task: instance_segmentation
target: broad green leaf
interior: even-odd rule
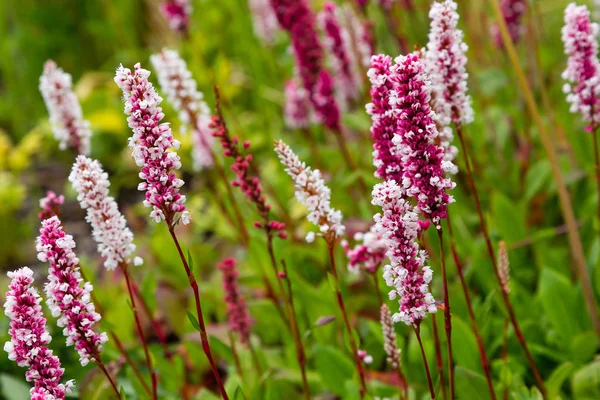
[[[600,360],[596,360],[577,371],[572,378],[572,388],[575,400],[596,400],[600,398]]]
[[[317,346],[314,350],[313,357],[315,361],[317,371],[319,372],[323,384],[335,393],[343,398],[345,395],[345,382],[353,377],[355,371],[355,367],[352,359],[336,347],[326,346]]]
[[[455,368],[455,376],[456,394],[459,399],[470,400],[470,399],[487,400],[491,398],[485,377],[475,372],[457,365]]]
[[[0,374],[0,382],[1,390],[2,394],[6,400],[19,400],[28,399],[29,395],[30,385],[26,383],[25,379],[18,379],[14,377],[7,374]]]
[[[452,337],[453,351],[456,364],[474,371],[482,371],[476,340],[470,326],[456,315],[452,315]],[[443,324],[440,328],[443,332]]]
[[[546,382],[546,387],[549,399],[554,399],[560,392],[561,387],[566,379],[568,378],[574,368],[573,363],[567,362],[562,364],[553,371],[551,375]]]
[[[245,400],[246,398],[241,387],[239,385],[235,390],[233,398],[233,400]]]

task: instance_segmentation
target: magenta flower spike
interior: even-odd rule
[[[186,63],[176,50],[164,49],[159,53],[155,54],[150,57],[151,62],[157,72],[157,76],[162,92],[166,94],[168,100],[177,112],[182,125],[182,132],[186,132],[186,127],[191,127],[194,131],[192,139],[193,148],[192,155],[194,170],[199,171],[203,169],[212,167],[214,163],[212,148],[214,143],[214,139],[210,125],[211,121],[210,110],[204,99],[204,94],[197,89],[197,84],[187,67]]]
[[[243,344],[247,346],[250,344],[250,339],[251,319],[248,310],[245,298],[239,289],[238,280],[239,273],[236,267],[236,260],[232,258],[225,258],[218,266],[223,275],[223,287],[225,294],[225,302],[227,306],[228,321],[230,330],[238,333]]]
[[[311,117],[311,105],[309,101],[308,94],[305,88],[298,85],[295,79],[293,79],[286,82],[285,87],[284,119],[287,126],[293,129],[301,129],[306,128],[310,125]]]
[[[170,227],[181,219],[183,224],[188,224],[192,216],[185,206],[186,197],[180,194],[179,189],[185,183],[174,174],[181,166],[180,158],[174,150],[179,148],[179,142],[173,138],[172,132],[168,123],[159,123],[165,117],[160,106],[162,99],[148,80],[150,72],[144,69],[137,62],[133,72],[129,69],[122,66],[118,68],[114,79],[116,83],[123,91],[125,102],[124,112],[129,116],[127,120],[129,125],[133,132],[133,136],[129,138],[129,146],[132,150],[132,156],[141,170],[139,175],[143,182],[139,184],[138,189],[146,192],[144,205],[153,209],[150,215],[157,223],[164,219]]]
[[[59,215],[59,210],[60,206],[64,203],[64,195],[57,195],[52,191],[48,191],[46,197],[40,199],[39,205],[42,210],[38,214],[40,221],[51,217],[55,215]]]
[[[91,225],[93,238],[98,243],[98,251],[104,259],[104,266],[109,270],[113,270],[121,263],[127,263],[131,261],[131,255],[137,247],[133,243],[133,234],[127,226],[127,222],[119,210],[115,199],[109,195],[109,185],[108,174],[104,172],[100,163],[96,160],[80,155],[74,164],[69,179],[77,193],[81,208],[87,211],[86,221]],[[135,265],[141,264],[141,258],[135,257]]]
[[[338,210],[331,208],[330,202],[331,190],[326,186],[319,170],[314,170],[299,159],[293,152],[289,146],[280,140],[275,142],[275,150],[288,175],[293,179],[295,188],[295,195],[297,200],[308,208],[309,213],[307,217],[308,221],[319,227],[319,232],[317,235],[324,237],[328,243],[332,243],[338,238],[344,235],[346,227],[342,224],[343,214]],[[315,232],[309,232],[306,237],[307,242],[312,242],[315,237]]]
[[[73,251],[75,243],[71,235],[64,234],[59,217],[55,216],[43,221],[36,244],[38,255],[40,261],[49,263],[49,274],[47,283],[45,284],[46,302],[54,317],[58,317],[57,326],[64,328],[63,333],[67,339],[67,346],[73,345],[79,354],[81,366],[85,366],[91,361],[98,361],[104,344],[108,339],[106,333],[98,333],[94,330],[94,326],[101,318],[90,299],[90,294],[94,287],[88,282],[84,282],[80,275],[79,260]]]
[[[398,133],[392,140],[397,146],[396,151],[402,156],[402,189],[405,195],[414,198],[416,202],[415,212],[422,213],[425,218],[430,219],[437,229],[441,229],[440,221],[447,216],[447,205],[455,200],[446,191],[455,187],[455,183],[450,179],[445,177],[445,173],[453,171],[455,167],[452,162],[444,160],[444,150],[434,142],[438,134],[432,111],[429,104],[431,89],[427,80],[423,64],[416,52],[405,56],[396,57],[396,63],[392,68],[392,74],[391,79],[396,83],[396,88],[391,94],[390,102],[397,117],[398,123]]]
[[[63,400],[66,394],[74,388],[74,381],[70,380],[63,384],[61,379],[64,372],[59,359],[48,346],[52,339],[47,329],[46,323],[40,303],[42,299],[33,285],[33,271],[27,267],[24,267],[12,272],[8,272],[8,276],[11,280],[4,305],[4,311],[10,322],[9,334],[11,338],[4,346],[10,360],[14,361],[21,367],[27,367],[26,380],[34,385],[30,391],[31,399],[50,400]]]
[[[383,236],[387,249],[387,255],[391,263],[385,266],[383,276],[388,286],[393,289],[388,293],[391,300],[399,296],[400,312],[393,315],[391,319],[395,322],[401,321],[408,325],[414,325],[418,326],[428,313],[433,313],[437,311],[434,298],[429,291],[429,284],[432,278],[432,271],[430,267],[425,265],[427,257],[425,250],[420,250],[416,240],[421,228],[418,215],[413,209],[409,201],[404,198],[404,189],[397,184],[393,179],[376,185],[372,193],[372,204],[382,207],[382,213],[375,215],[375,229]]]
[[[170,29],[178,33],[187,34],[189,30],[190,16],[193,10],[191,3],[191,0],[165,0],[161,6],[161,10],[167,21]]]
[[[251,14],[253,23],[254,35],[268,45],[274,45],[276,33],[280,30],[278,21],[273,9],[270,5],[270,0],[248,0],[248,4]]]
[[[330,55],[330,60],[334,77],[336,92],[339,93],[338,99],[342,108],[346,108],[347,104],[360,96],[361,80],[356,67],[356,62],[355,54],[352,48],[352,39],[348,30],[343,24],[343,15],[340,9],[332,2],[326,2],[323,9],[318,15],[318,19],[325,36],[324,41],[325,49]]]
[[[565,10],[565,24],[562,30],[562,40],[564,44],[565,54],[569,57],[567,67],[562,76],[566,83],[563,89],[567,96],[567,101],[570,105],[570,111],[574,113],[580,113],[584,121],[590,124],[590,129],[595,129],[600,123],[600,65],[598,59],[598,37],[599,25],[590,21],[590,13],[586,6],[578,6],[574,3],[570,3]]]
[[[362,242],[351,248],[346,241],[341,242],[349,259],[348,270],[357,272],[363,270],[371,274],[375,273],[384,261],[386,256],[387,248],[385,241],[382,234],[376,230],[374,225],[366,232],[359,232],[354,235],[354,240]]]
[[[522,18],[527,9],[526,0],[502,0],[500,6],[504,20],[507,26],[509,34],[514,44],[517,43],[520,39],[524,31],[524,27],[522,22]],[[495,42],[498,47],[503,48],[504,46],[499,27],[495,23],[491,30]]]
[[[72,80],[71,75],[58,68],[54,61],[50,60],[45,63],[43,73],[40,79],[39,88],[49,114],[53,133],[55,137],[59,142],[59,149],[64,150],[68,147],[73,148],[78,154],[88,154],[90,150],[90,138],[92,133],[90,127],[90,123],[83,119],[83,114],[79,101],[72,88]]]

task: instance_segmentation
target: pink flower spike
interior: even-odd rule
[[[161,6],[161,10],[168,22],[169,28],[175,32],[187,34],[189,30],[190,16],[193,10],[191,3],[191,0],[165,0]]]
[[[500,6],[508,31],[512,40],[515,44],[519,41],[524,31],[524,28],[522,22],[522,15],[526,12],[527,8],[525,0],[502,0]],[[494,38],[496,44],[499,48],[503,48],[504,46],[503,40],[498,25],[494,24],[492,27],[491,32]]]
[[[463,40],[463,33],[458,27],[459,15],[457,11],[458,5],[452,0],[445,0],[441,2],[434,2],[429,13],[431,21],[429,40],[423,62],[432,85],[432,95],[437,122],[442,126],[448,125],[451,121],[457,124],[464,125],[473,122],[473,110],[471,104],[471,99],[468,94],[466,65],[467,61],[466,52],[468,47]]]
[[[57,195],[52,191],[48,191],[45,198],[40,199],[39,204],[42,209],[38,215],[40,221],[51,217],[60,214],[60,207],[64,202],[64,195]]]
[[[114,79],[116,83],[123,91],[125,103],[124,113],[128,115],[127,121],[133,132],[133,136],[129,138],[129,146],[132,150],[132,156],[137,164],[141,169],[139,176],[144,182],[140,183],[138,189],[146,192],[145,206],[153,209],[150,215],[157,223],[164,219],[170,227],[179,220],[178,215],[183,224],[188,224],[192,218],[185,206],[186,197],[180,194],[179,190],[185,182],[176,176],[175,171],[181,168],[180,158],[175,150],[179,148],[179,142],[173,139],[172,131],[168,123],[159,123],[165,117],[160,106],[162,100],[148,79],[150,71],[143,69],[138,62],[134,68],[134,72],[122,65],[118,68]]]
[[[326,2],[323,9],[318,17],[321,26],[325,34],[324,44],[327,51],[331,56],[330,59],[333,72],[336,91],[339,95],[340,103],[345,110],[347,103],[357,99],[360,96],[361,80],[356,68],[356,62],[352,46],[352,40],[348,30],[342,23],[342,14],[334,2]]]
[[[333,81],[330,74],[326,70],[322,70],[319,74],[315,92],[313,97],[313,101],[316,114],[316,118],[328,128],[335,132],[341,132],[341,119],[340,110],[334,95]]]
[[[197,89],[197,84],[187,67],[186,63],[175,50],[164,49],[159,53],[153,55],[149,58],[157,72],[157,77],[162,90],[166,94],[169,101],[178,113],[179,118],[182,123],[182,132],[186,132],[186,127],[192,127],[194,131],[192,139],[193,149],[192,154],[193,166],[196,171],[212,167],[214,163],[212,148],[214,141],[210,127],[210,110],[204,99],[204,94]]]
[[[232,258],[226,258],[217,266],[223,272],[223,287],[225,294],[225,301],[227,305],[227,311],[230,330],[236,332],[240,335],[240,339],[243,344],[247,346],[250,342],[250,337],[251,321],[245,298],[239,289],[238,282],[238,277],[239,273],[236,267],[236,260]]]
[[[562,87],[567,96],[567,101],[570,105],[570,111],[574,113],[580,113],[584,121],[588,122],[594,130],[600,122],[600,65],[598,59],[598,37],[599,25],[590,21],[590,13],[586,6],[578,6],[571,2],[565,10],[565,24],[562,30],[562,39],[564,44],[565,54],[569,57],[567,67],[562,76],[567,83]]]
[[[414,197],[417,203],[414,211],[421,213],[439,229],[441,219],[447,217],[447,205],[455,200],[446,191],[455,188],[455,183],[444,175],[455,168],[451,161],[444,161],[443,149],[436,145],[434,141],[439,134],[433,119],[433,113],[429,105],[431,89],[425,75],[424,67],[416,52],[408,55],[396,58],[396,64],[392,68],[392,74],[391,79],[396,83],[396,89],[392,92],[390,102],[398,120],[398,133],[392,140],[397,146],[396,152],[402,156],[402,178],[401,185],[405,196]]]
[[[311,117],[310,113],[311,109],[311,105],[308,98],[308,94],[305,88],[301,87],[293,80],[289,80],[285,85],[284,119],[287,126],[293,129],[301,129],[306,128],[310,125]]]
[[[387,249],[383,236],[372,226],[368,232],[355,234],[353,239],[363,242],[350,249],[348,242],[343,242],[344,248],[349,261],[348,270],[357,272],[360,268],[371,274],[376,272],[383,262],[385,260]]]
[[[432,271],[430,267],[425,265],[427,256],[425,251],[420,250],[416,240],[420,229],[418,222],[418,216],[404,196],[403,190],[395,181],[391,180],[375,185],[372,194],[372,204],[382,207],[382,214],[375,215],[375,230],[383,236],[387,249],[387,255],[391,264],[384,266],[383,276],[388,286],[392,288],[389,294],[391,301],[399,296],[400,312],[393,315],[391,319],[395,322],[401,321],[408,325],[418,325],[426,317],[426,313],[433,313],[437,311],[434,298],[429,291],[429,284],[432,278]]]
[[[60,400],[64,399],[66,394],[74,388],[74,381],[70,380],[64,384],[60,383],[64,370],[61,366],[60,361],[47,346],[52,339],[47,329],[46,322],[42,312],[41,299],[37,291],[33,286],[33,272],[27,266],[7,274],[11,281],[4,306],[4,311],[10,322],[9,334],[12,339],[4,344],[4,349],[8,354],[9,359],[16,362],[20,367],[29,367],[25,375],[28,382],[33,382],[34,386],[30,391],[31,399],[50,400],[48,399]]]
[[[275,41],[275,37],[279,29],[279,24],[273,9],[270,5],[270,0],[250,0],[248,1],[253,23],[254,33],[261,40],[268,45],[273,45]]]
[[[275,141],[275,150],[288,175],[293,179],[295,187],[295,195],[297,200],[308,208],[309,213],[307,219],[312,223],[319,227],[319,231],[318,235],[324,237],[329,244],[338,238],[344,235],[346,227],[342,224],[343,214],[338,210],[331,208],[330,201],[331,190],[326,186],[319,170],[314,170],[299,159],[293,152],[289,146],[282,141]],[[309,232],[306,238],[307,242],[312,242],[315,236],[315,232]]]
[[[349,3],[345,3],[342,7],[346,27],[350,34],[352,42],[355,48],[357,61],[361,67],[366,68],[370,67],[370,59],[374,52],[373,47],[374,47],[373,38],[371,32],[371,22],[367,21],[362,21],[354,9]]]
[[[101,318],[90,299],[90,294],[94,287],[88,282],[83,282],[80,274],[79,261],[73,250],[75,247],[75,243],[71,235],[65,234],[58,217],[54,216],[43,221],[39,236],[36,243],[36,247],[40,261],[49,263],[49,274],[47,283],[45,284],[46,302],[54,317],[58,317],[57,326],[64,328],[63,333],[66,337],[68,346],[73,345],[79,354],[81,366],[85,366],[91,361],[98,361],[104,344],[108,339],[106,333],[98,333],[92,328]]]
[[[42,95],[49,114],[54,136],[59,142],[59,149],[64,150],[68,147],[73,148],[78,154],[88,154],[90,150],[90,138],[92,133],[90,127],[90,123],[83,119],[83,114],[79,101],[72,88],[72,80],[71,75],[58,68],[55,62],[50,60],[45,63],[43,73],[40,78],[39,89]]]
[[[127,226],[126,220],[119,210],[115,199],[109,195],[109,185],[108,174],[104,172],[100,163],[85,156],[79,155],[73,166],[69,179],[77,193],[81,208],[87,210],[86,221],[91,225],[93,237],[98,245],[98,251],[104,259],[104,266],[109,270],[114,270],[119,263],[131,261],[130,257],[136,247],[133,243],[133,234]]]

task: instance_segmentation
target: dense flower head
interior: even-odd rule
[[[455,166],[449,161],[445,161],[443,149],[434,143],[438,133],[429,103],[431,90],[425,74],[424,67],[417,53],[412,53],[406,56],[401,56],[396,59],[396,63],[392,68],[391,78],[396,84],[395,90],[391,94],[390,102],[397,115],[398,125],[398,131],[392,140],[397,146],[397,150],[402,158],[402,190],[406,196],[413,197],[416,201],[415,211],[421,213],[439,229],[441,219],[447,217],[447,205],[455,200],[446,191],[455,187],[455,183],[450,179],[444,176],[446,172],[454,171]]]
[[[176,32],[187,34],[188,30],[189,30],[190,16],[193,10],[191,3],[191,0],[165,0],[161,6],[161,10],[166,18],[170,29]]]
[[[394,369],[399,368],[401,350],[398,349],[396,335],[392,321],[391,313],[387,305],[383,304],[380,309],[380,323],[381,323],[384,340],[384,350],[387,356],[386,362]]]
[[[323,9],[318,16],[319,22],[325,34],[324,43],[327,52],[331,55],[330,59],[335,82],[336,91],[339,93],[339,102],[344,108],[347,103],[356,99],[360,96],[361,82],[360,77],[356,69],[356,63],[355,54],[352,48],[352,39],[346,26],[343,25],[343,15],[334,2],[326,2]]]
[[[360,66],[365,67],[370,67],[370,59],[373,54],[374,48],[373,38],[371,32],[371,23],[368,21],[362,21],[354,9],[349,3],[345,3],[342,7],[346,27],[350,34],[352,42],[355,48],[357,60]]]
[[[298,85],[295,79],[292,79],[286,82],[285,87],[284,119],[287,126],[294,129],[308,128],[311,120],[311,105],[308,98],[308,93],[305,88]]]
[[[590,13],[586,6],[578,6],[571,2],[565,10],[565,24],[562,30],[562,40],[564,44],[565,54],[569,57],[566,70],[561,75],[567,82],[564,86],[564,91],[567,95],[567,100],[570,104],[570,112],[580,112],[584,120],[594,128],[600,123],[600,65],[598,59],[598,37],[599,25],[590,21]]]
[[[192,155],[194,169],[198,171],[202,169],[211,167],[214,163],[212,148],[214,140],[210,127],[210,110],[204,99],[204,94],[197,89],[197,84],[188,68],[186,63],[175,50],[164,49],[159,53],[155,54],[150,57],[151,62],[156,70],[159,83],[168,100],[176,110],[182,123],[182,132],[187,127],[191,126],[194,130]]]
[[[179,149],[179,142],[173,138],[172,132],[168,123],[159,123],[165,117],[160,106],[162,100],[148,79],[150,72],[142,68],[138,62],[133,71],[121,65],[116,71],[115,82],[123,91],[125,103],[124,111],[128,116],[127,120],[130,127],[133,131],[133,136],[129,138],[129,146],[132,150],[132,156],[137,164],[141,169],[139,176],[145,182],[139,183],[138,190],[146,192],[144,206],[154,209],[149,215],[157,222],[164,220],[170,225],[177,222],[176,218],[179,214],[183,223],[187,225],[190,221],[190,213],[186,210],[185,203],[186,197],[180,194],[179,189],[185,183],[175,175],[175,171],[181,167],[180,159],[177,153],[169,150]]]
[[[223,287],[225,294],[225,302],[227,306],[228,321],[230,330],[238,333],[243,344],[248,345],[250,341],[251,320],[245,298],[239,289],[238,282],[238,277],[239,273],[236,267],[236,260],[232,258],[226,258],[217,266],[223,272]]]
[[[40,199],[39,204],[42,210],[38,214],[39,219],[42,220],[49,218],[55,215],[60,215],[60,207],[64,202],[64,195],[57,195],[52,191],[48,191],[45,198]]]
[[[508,31],[513,43],[517,43],[520,39],[524,31],[524,27],[522,23],[522,17],[527,9],[526,0],[502,0],[500,6],[503,17],[508,29]],[[492,27],[492,32],[496,45],[501,48],[504,47],[502,37],[498,25],[494,24]]]
[[[366,232],[357,232],[354,236],[354,240],[363,242],[351,248],[346,241],[342,242],[347,256],[349,260],[348,269],[351,271],[356,271],[360,268],[370,273],[375,273],[384,261],[386,256],[387,248],[383,236],[375,229],[374,225]]]
[[[253,28],[256,36],[269,45],[274,43],[276,35],[279,29],[279,24],[273,9],[270,4],[270,0],[250,0],[248,1],[253,23]]]
[[[397,132],[398,124],[396,110],[392,107],[391,96],[396,86],[396,82],[389,78],[392,74],[392,58],[386,55],[381,54],[371,56],[371,66],[367,74],[371,83],[370,91],[372,102],[366,105],[366,110],[372,120],[371,132],[373,141],[373,163],[376,168],[375,176],[384,180],[391,180],[402,181],[402,158],[392,140]]]
[[[338,238],[344,235],[346,227],[342,224],[343,214],[338,210],[331,208],[330,201],[331,190],[326,186],[319,170],[314,170],[299,159],[293,152],[289,146],[282,141],[275,141],[275,150],[282,164],[286,167],[285,170],[294,182],[296,199],[307,207],[309,211],[308,220],[319,227],[320,235],[324,237],[328,243],[332,243]],[[306,238],[310,243],[314,238],[315,233],[311,231]]]
[[[239,148],[239,141],[237,137],[231,137],[227,126],[221,114],[220,107],[217,102],[217,113],[212,118],[211,128],[213,129],[213,136],[217,137],[220,141],[222,146],[224,155],[234,160],[231,170],[235,173],[236,177],[232,185],[240,188],[250,202],[256,205],[258,212],[263,220],[255,222],[254,226],[260,229],[264,229],[268,235],[276,234],[282,239],[288,238],[285,229],[285,224],[281,222],[270,220],[269,214],[272,207],[267,202],[258,176],[253,176],[250,171],[251,165],[253,159],[252,154],[242,154]],[[250,147],[250,142],[247,141],[243,143],[244,151]]]
[[[60,361],[47,346],[52,339],[47,329],[46,320],[43,315],[40,296],[33,286],[33,271],[27,267],[24,267],[12,272],[8,272],[8,276],[11,280],[4,305],[4,311],[10,322],[9,334],[11,338],[4,346],[10,360],[14,361],[21,367],[29,367],[25,375],[28,382],[33,382],[34,386],[30,391],[31,399],[52,400],[64,399],[66,393],[71,391],[74,385],[73,381],[69,381],[64,384],[60,383],[64,370],[61,366]]]
[[[98,251],[104,259],[104,266],[109,270],[114,270],[120,262],[128,262],[136,247],[133,243],[133,234],[127,226],[126,220],[119,210],[115,199],[109,195],[109,188],[110,184],[107,173],[103,171],[101,163],[80,154],[73,165],[69,180],[78,194],[78,200],[82,208],[87,210],[86,221],[91,225],[93,238],[98,243]]]
[[[336,132],[341,132],[340,120],[341,116],[339,107],[335,97],[332,77],[324,68],[319,74],[315,92],[313,96],[313,103],[316,114],[316,118],[328,128]]]
[[[39,89],[42,95],[49,114],[54,136],[59,142],[59,146],[61,150],[71,147],[78,153],[83,154],[88,154],[90,150],[90,143],[91,131],[89,122],[83,119],[83,113],[78,99],[73,91],[71,75],[59,68],[54,61],[50,60],[45,63],[43,73],[40,78]]]
[[[429,13],[431,21],[429,40],[423,62],[424,62],[428,76],[432,83],[432,92],[434,108],[440,125],[445,126],[451,121],[457,124],[467,124],[473,121],[473,111],[467,85],[468,75],[466,71],[467,58],[466,53],[468,47],[463,40],[463,33],[458,27],[459,15],[457,11],[457,4],[452,0],[445,0],[441,2],[434,2]]]
[[[374,216],[376,229],[383,237],[387,247],[387,255],[391,263],[385,266],[383,276],[388,286],[393,289],[388,293],[391,300],[399,296],[400,312],[393,315],[391,319],[395,322],[402,321],[408,325],[418,325],[426,316],[426,312],[433,313],[437,311],[434,298],[429,291],[429,284],[432,278],[432,271],[430,267],[425,265],[427,257],[425,250],[420,250],[417,241],[417,237],[421,229],[418,216],[407,199],[404,198],[404,190],[393,179],[376,185],[372,193],[372,203],[381,207],[383,212]]]
[[[106,333],[98,333],[92,328],[102,318],[95,310],[94,304],[90,300],[90,294],[94,287],[88,282],[84,282],[80,275],[79,260],[74,252],[75,243],[71,235],[66,234],[63,230],[59,218],[55,216],[43,221],[36,244],[39,261],[50,263],[48,280],[45,285],[46,302],[54,317],[58,318],[57,325],[64,328],[63,333],[67,339],[67,346],[73,345],[79,354],[81,366],[85,366],[90,361],[98,360],[104,344],[108,339]]]

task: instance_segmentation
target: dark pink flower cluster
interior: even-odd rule
[[[26,266],[13,272],[8,272],[8,276],[11,280],[4,305],[5,315],[10,319],[10,328],[8,332],[12,339],[4,344],[4,349],[8,354],[8,358],[14,361],[21,367],[28,367],[26,374],[26,380],[35,384],[30,392],[31,399],[50,400],[60,400],[64,399],[66,392],[70,392],[74,385],[73,381],[69,381],[64,384],[60,383],[64,370],[61,366],[60,361],[47,346],[52,339],[46,327],[46,320],[42,314],[41,298],[33,285],[33,271]]]
[[[185,206],[186,197],[180,194],[179,190],[185,182],[177,177],[175,171],[181,168],[180,158],[176,152],[170,150],[179,148],[179,142],[173,138],[172,132],[168,123],[159,123],[165,117],[160,106],[162,99],[148,80],[150,71],[143,69],[138,62],[134,68],[134,72],[121,66],[117,69],[114,81],[123,91],[125,102],[124,112],[128,115],[127,121],[133,132],[133,136],[129,138],[129,146],[132,150],[132,156],[137,164],[141,169],[139,176],[145,181],[139,184],[138,190],[146,192],[145,206],[153,209],[150,215],[157,223],[164,219],[170,226],[176,221],[176,216],[180,215],[183,224],[189,224],[191,217]]]
[[[45,284],[46,302],[54,317],[58,317],[57,325],[64,328],[63,333],[67,338],[67,346],[74,345],[80,356],[80,361],[83,367],[90,361],[97,360],[102,350],[103,344],[108,340],[106,333],[98,333],[92,328],[101,318],[90,299],[90,294],[94,287],[88,282],[84,282],[80,275],[79,260],[73,251],[75,243],[71,235],[64,234],[59,217],[55,216],[42,221],[42,226],[36,245],[39,261],[49,262],[49,274],[47,283]]]
[[[515,44],[519,41],[523,33],[524,29],[522,22],[522,17],[527,9],[526,0],[502,0],[500,5],[502,13],[512,40]],[[492,32],[496,45],[501,48],[504,46],[498,25],[494,25],[492,28]]]
[[[572,3],[565,10],[565,24],[562,30],[562,39],[564,44],[565,54],[569,56],[567,67],[562,76],[567,82],[564,86],[564,91],[567,95],[567,100],[570,104],[570,111],[580,113],[585,121],[590,123],[592,129],[600,124],[600,63],[598,59],[598,41],[599,25],[590,21],[590,13],[586,6],[578,6]]]
[[[392,60],[389,56],[381,54],[372,56],[371,61],[371,67],[367,74],[371,83],[370,91],[372,102],[366,105],[366,110],[372,119],[371,133],[374,142],[373,163],[376,168],[375,176],[383,180],[395,180],[401,183],[403,170],[401,157],[392,141],[397,131],[397,119],[395,111],[390,102],[391,94],[395,89],[395,82],[390,78],[391,74]]]
[[[57,195],[52,191],[48,191],[45,198],[40,199],[40,208],[42,208],[38,215],[39,219],[42,220],[49,218],[55,215],[60,215],[60,207],[64,202],[64,195]]]
[[[231,137],[226,124],[221,114],[220,108],[217,105],[217,114],[212,116],[212,123],[213,135],[219,139],[224,150],[223,154],[235,160],[230,169],[236,173],[236,179],[232,182],[232,186],[239,187],[246,196],[250,202],[255,204],[262,220],[254,223],[254,226],[260,229],[265,229],[268,235],[276,234],[283,239],[287,238],[287,234],[285,230],[285,224],[281,222],[270,220],[269,215],[271,207],[266,201],[266,196],[263,192],[259,177],[250,175],[251,162],[253,158],[252,154],[242,154],[239,149],[239,141],[237,137]],[[250,141],[243,142],[243,147],[246,151],[250,146]]]
[[[191,0],[167,0],[162,4],[161,9],[167,20],[171,30],[182,33],[188,33],[190,16],[192,12]]]
[[[250,342],[251,321],[245,298],[240,292],[238,284],[238,277],[239,273],[236,267],[236,260],[232,258],[226,258],[217,266],[223,272],[223,287],[225,294],[225,300],[227,307],[228,320],[230,330],[238,333],[243,344],[248,345]]]
[[[280,25],[290,33],[296,61],[297,70],[303,86],[308,91],[310,100],[315,110],[317,118],[333,130],[339,130],[339,109],[332,90],[326,90],[332,85],[330,76],[323,70],[323,51],[316,28],[316,17],[309,7],[306,0],[270,0]]]
[[[407,196],[414,197],[417,203],[415,209],[431,221],[439,229],[441,218],[447,217],[447,205],[455,200],[446,191],[455,187],[455,183],[450,179],[445,177],[446,172],[453,170],[454,166],[451,161],[444,161],[444,150],[434,142],[438,134],[432,111],[429,104],[431,89],[425,75],[424,66],[416,52],[407,55],[396,58],[396,64],[392,68],[391,78],[397,86],[391,95],[390,102],[397,116],[398,126],[397,135],[391,140],[398,146],[397,150],[402,158],[402,167],[403,171],[401,184]]]
[[[384,261],[386,256],[387,248],[383,236],[372,226],[369,231],[365,233],[359,232],[354,235],[354,240],[363,242],[351,248],[346,240],[342,242],[346,255],[349,259],[348,268],[351,271],[358,271],[359,267],[370,273],[375,273]]]

